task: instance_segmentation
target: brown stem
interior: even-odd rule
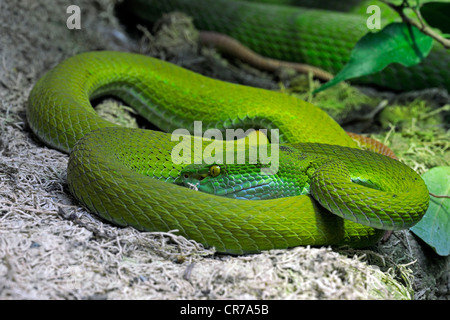
[[[302,73],[307,73],[311,72],[315,77],[321,80],[328,81],[332,79],[333,75],[319,68],[305,64],[283,61],[264,57],[258,54],[246,47],[238,41],[226,35],[214,32],[205,31],[201,31],[199,35],[199,40],[202,45],[209,45],[213,46],[222,52],[237,58],[250,65],[262,70],[273,72],[281,68],[290,68]]]
[[[436,198],[450,198],[450,196],[448,195],[436,195],[430,192],[429,193],[430,195]]]

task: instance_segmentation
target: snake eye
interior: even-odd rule
[[[213,177],[217,177],[220,173],[220,166],[216,165],[214,165],[210,167],[209,171],[211,176]]]

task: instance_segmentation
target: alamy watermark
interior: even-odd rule
[[[79,6],[75,5],[71,5],[67,7],[66,12],[66,13],[71,15],[66,19],[66,25],[69,30],[77,29],[81,29],[81,10]]]
[[[71,5],[67,7],[66,12],[68,14],[70,14],[66,21],[67,28],[71,30],[76,29],[81,29],[81,10],[79,6],[75,5]],[[381,29],[381,8],[377,5],[371,5],[367,7],[366,13],[371,14],[366,21],[366,25],[368,29]]]
[[[249,129],[245,131],[242,129],[225,129],[225,136],[220,129],[208,129],[203,132],[203,125],[201,121],[194,121],[194,135],[193,137],[187,129],[178,129],[174,130],[171,136],[171,140],[180,142],[173,147],[171,155],[171,159],[174,164],[199,164],[203,163],[210,164],[242,164],[246,163],[253,164],[260,163],[268,167],[261,167],[261,173],[269,175],[277,173],[279,166],[279,129],[270,129],[270,136],[271,140],[270,144],[260,142],[255,129]],[[259,129],[260,132],[267,136],[267,129]],[[204,142],[208,145],[203,147]]]
[[[71,30],[76,29],[81,29],[81,10],[79,6],[75,5],[71,5],[67,7],[66,12],[68,14],[70,14],[66,21],[67,28]],[[377,5],[371,5],[367,7],[366,13],[372,15],[366,20],[366,25],[368,29],[381,29],[381,8]]]
[[[381,29],[381,10],[379,6],[377,5],[370,5],[369,7],[368,5],[366,12],[368,14],[372,14],[368,18],[366,22],[366,25],[368,29]]]

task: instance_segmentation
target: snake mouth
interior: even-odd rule
[[[201,181],[205,179],[208,175],[206,174],[195,173],[187,174],[189,173],[184,173],[183,175],[183,179],[186,181],[197,181],[195,180]]]
[[[215,183],[206,179],[207,176],[199,174],[185,174],[182,176],[183,180],[183,185],[187,188],[194,191],[198,191],[214,195],[233,199],[244,200],[258,200],[272,198],[267,191],[268,187],[266,183],[247,182],[242,184],[238,184],[232,185],[224,183]]]
[[[271,199],[272,196],[269,191],[270,187],[265,183],[252,184],[252,185],[247,184],[241,185],[243,184],[233,186],[219,187],[214,188],[214,194],[220,196],[238,200],[258,200]],[[200,191],[202,191],[202,186],[200,186]]]

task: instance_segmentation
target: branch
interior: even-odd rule
[[[311,72],[315,77],[321,80],[328,81],[332,79],[333,75],[319,68],[305,64],[290,62],[267,58],[260,55],[251,50],[236,40],[226,35],[214,32],[202,31],[199,34],[199,40],[202,45],[211,45],[223,53],[230,55],[256,68],[272,72],[280,68],[290,68],[295,70],[300,73],[305,73],[307,74]]]
[[[436,198],[450,198],[450,196],[446,195],[437,195],[433,193],[429,192],[430,195]]]
[[[406,16],[404,12],[404,8],[408,6],[407,1],[403,1],[401,5],[395,5],[389,1],[383,0],[379,0],[391,8],[399,14],[403,21],[418,28],[421,32],[429,36],[435,40],[443,45],[446,49],[450,49],[450,40],[443,37],[435,32],[430,28],[426,26],[420,14],[418,14],[418,11],[415,11],[420,21],[420,22],[413,20]]]

